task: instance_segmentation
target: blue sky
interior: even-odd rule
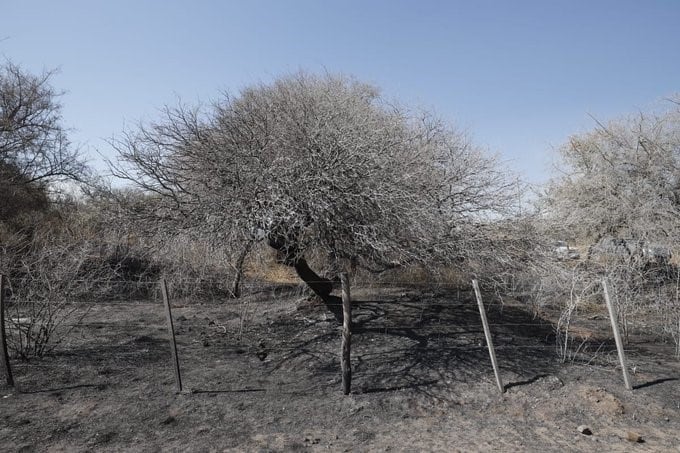
[[[409,104],[432,109],[472,134],[476,142],[495,152],[532,182],[543,182],[549,177],[555,149],[570,135],[594,127],[589,114],[604,120],[646,108],[680,90],[680,0],[614,1],[336,1],[142,1],[3,1],[0,19],[0,55],[35,73],[48,68],[60,68],[52,83],[66,92],[62,99],[65,124],[75,129],[71,136],[98,166],[95,150],[112,155],[105,140],[140,120],[155,118],[159,108],[180,98],[190,102],[214,99],[222,91],[237,92],[240,87],[299,70],[342,72],[382,87],[385,95]]]

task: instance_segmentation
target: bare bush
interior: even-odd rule
[[[97,223],[88,217],[91,213],[75,205],[57,211],[53,210],[35,215],[30,222],[24,220],[25,227],[22,231],[0,230],[0,272],[8,277],[11,296],[8,321],[10,328],[10,347],[16,356],[26,359],[44,355],[68,337],[70,330],[77,325],[87,312],[85,308],[102,299],[117,297],[123,294],[127,297],[146,296],[151,288],[150,283],[156,284],[158,276],[150,275],[151,264],[137,255],[126,254],[120,244],[114,246],[105,240]]]
[[[597,274],[587,262],[564,262],[548,248],[536,247],[531,266],[516,273],[515,278],[518,283],[514,288],[506,288],[507,293],[517,297],[533,309],[535,315],[545,312],[558,311],[557,320],[554,325],[556,352],[561,361],[565,362],[576,358],[587,339],[581,338],[573,326],[582,312],[599,299],[599,280]]]
[[[656,112],[640,114],[605,124],[598,122],[594,131],[574,136],[560,149],[562,158],[561,171],[563,175],[552,182],[541,201],[542,210],[538,225],[544,236],[553,239],[567,239],[581,245],[585,252],[583,286],[605,277],[611,282],[613,301],[616,305],[625,338],[630,334],[631,316],[650,317],[649,307],[657,307],[662,313],[666,330],[676,331],[677,297],[666,298],[667,302],[659,305],[659,295],[672,293],[678,271],[677,261],[673,259],[680,237],[680,113],[675,102],[670,107]],[[565,281],[560,291],[566,289],[570,282]]]
[[[76,326],[87,312],[74,303],[92,295],[96,288],[101,288],[105,274],[99,269],[90,268],[84,273],[81,265],[87,259],[88,251],[83,245],[67,244],[46,244],[34,240],[22,253],[10,256],[3,255],[4,272],[8,275],[10,294],[8,313],[9,339],[9,346],[14,355],[23,359],[42,356],[53,349],[67,337],[72,328]]]
[[[279,261],[294,268],[318,295],[327,297],[333,285],[310,268],[306,258],[311,253],[323,254],[337,268],[361,267],[376,272],[416,262],[428,267],[455,263],[477,248],[469,234],[479,235],[482,230],[474,227],[494,220],[506,212],[516,184],[499,168],[498,163],[460,134],[428,112],[413,112],[385,100],[374,87],[343,76],[296,74],[267,85],[248,87],[235,97],[226,95],[209,108],[183,106],[166,109],[160,122],[141,126],[113,143],[118,152],[118,162],[112,165],[114,174],[144,190],[148,197],[144,213],[156,221],[170,222],[176,228],[200,230],[245,253],[255,242],[265,241],[279,253]]]
[[[598,127],[589,133],[573,136],[561,150],[564,176],[554,181],[543,200],[551,227],[556,231],[570,232],[569,236],[589,240],[590,244],[597,244],[604,236],[673,247],[679,236],[680,226],[677,221],[680,215],[680,113],[675,107],[655,114],[643,114],[606,124],[598,123]]]
[[[190,296],[207,297],[232,297],[240,294],[246,257],[252,246],[251,242],[234,245],[219,235],[213,236],[206,234],[202,228],[187,228],[172,222],[160,222],[148,213],[155,201],[148,195],[132,188],[110,189],[100,184],[88,187],[87,208],[97,217],[95,222],[103,248],[141,259],[148,263],[149,269],[148,276],[165,277],[172,288],[173,293],[180,297]]]

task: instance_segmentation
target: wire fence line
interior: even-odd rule
[[[424,299],[421,294],[410,292],[382,296],[385,300],[353,300],[352,309],[356,317],[353,329],[355,352],[354,360],[362,361],[398,356],[405,351],[428,351],[431,356],[444,355],[450,352],[460,352],[479,355],[487,349],[479,313],[475,314],[474,290],[450,284],[450,289],[456,289],[456,299],[451,293],[429,294]],[[182,324],[178,330],[180,356],[190,348],[192,366],[202,362],[201,343],[215,339],[220,340],[219,351],[231,357],[259,355],[257,360],[264,361],[273,356],[281,357],[297,353],[303,358],[318,355],[333,356],[336,346],[328,339],[339,338],[331,318],[316,320],[311,324],[320,325],[318,337],[293,341],[282,336],[268,336],[266,347],[252,343],[257,335],[248,335],[248,314],[241,311],[241,317],[227,326],[207,317],[201,320],[200,314],[189,330]],[[494,349],[510,356],[513,351],[529,351],[554,352],[556,348],[553,337],[558,328],[556,324],[540,319],[520,322],[513,318],[504,323],[502,314],[507,304],[494,299],[491,303],[483,304],[487,312],[496,312],[488,325],[499,342]],[[129,333],[131,341],[140,340],[131,333],[138,329],[140,334],[169,329],[167,324],[146,321],[132,322],[127,318],[87,322],[83,317],[71,322],[70,313],[57,327],[66,331],[96,329],[108,331],[122,330]],[[99,307],[124,310],[133,307],[155,309],[161,317],[163,301],[158,292],[153,298],[94,301],[82,300],[62,301],[65,305],[85,310]],[[104,351],[94,346],[90,353],[109,354],[109,362],[117,364],[122,372],[127,364],[134,370],[134,358],[147,353],[150,347],[143,338],[136,350],[127,350],[131,345],[115,345]],[[9,337],[20,335],[24,324],[31,324],[31,320],[21,323],[22,308],[45,300],[18,300],[11,294],[6,299],[10,306],[5,328]],[[388,346],[379,351],[370,351],[372,336],[393,333],[403,331],[399,341],[416,343],[402,347],[398,345]],[[403,281],[398,283],[363,286],[354,289],[370,291],[382,288],[393,292],[401,285],[409,285],[413,282]],[[239,310],[253,302],[244,297],[223,302],[223,306]],[[272,297],[283,297],[288,294],[275,290],[297,285],[266,283],[250,286],[257,289],[269,284],[273,288]],[[48,368],[52,365],[36,361],[18,362],[18,369]],[[169,301],[174,308],[187,308],[195,310],[197,300],[192,303],[181,298]],[[341,364],[334,362],[337,366],[333,370],[315,369],[316,374],[338,375]],[[167,338],[164,332],[162,340],[152,344],[154,351],[168,350],[161,343]],[[62,355],[67,356],[71,342],[61,342],[60,349]],[[326,302],[326,307],[343,307],[343,302]],[[142,283],[158,290],[159,281]],[[523,328],[527,330],[521,338],[512,335]],[[299,315],[300,321],[305,325],[305,316]],[[467,310],[465,316],[460,315],[461,308]],[[210,357],[206,357],[203,363],[209,363]]]
[[[74,305],[86,307],[111,305],[122,306],[126,305],[133,306],[155,306],[163,303],[159,289],[159,294],[149,298],[134,297],[120,298],[102,298],[94,302],[91,298],[82,299],[82,297],[66,298],[37,298],[29,299],[9,297],[7,303],[13,305],[26,305],[42,303],[50,300],[67,305]],[[358,307],[377,302],[386,307],[392,305],[402,306],[411,304],[419,308],[437,307],[450,308],[474,306],[472,302],[462,302],[446,301],[432,302],[421,300],[416,301],[412,300],[396,301],[390,300],[369,301],[353,301],[353,306]],[[181,297],[172,301],[173,306],[200,305],[216,302],[211,299],[194,299],[190,297]],[[233,299],[217,299],[224,304],[231,301],[233,305],[243,304],[243,297],[249,295],[245,293],[242,297]],[[485,305],[489,308],[501,308],[506,307],[507,303],[493,302]],[[324,302],[328,307],[342,307],[342,302]],[[270,296],[274,298],[288,296],[274,290]],[[262,295],[261,292],[253,295]]]

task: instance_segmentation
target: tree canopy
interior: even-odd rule
[[[76,178],[82,175],[85,168],[77,152],[68,141],[66,130],[62,123],[61,106],[58,102],[59,93],[50,85],[51,71],[37,76],[27,72],[11,62],[6,62],[0,69],[0,201],[0,220],[5,220],[23,210],[44,207],[47,202],[45,191],[47,184],[61,178]]]
[[[119,154],[112,173],[153,195],[145,205],[145,215],[174,223],[177,227],[199,229],[239,245],[265,240],[279,252],[282,263],[294,266],[304,280],[319,280],[308,268],[303,258],[311,251],[323,253],[337,263],[351,263],[376,271],[411,263],[450,263],[470,253],[470,245],[480,230],[469,227],[497,217],[511,205],[515,184],[494,158],[472,144],[469,139],[429,112],[413,111],[385,99],[376,87],[345,76],[296,74],[246,88],[235,96],[227,94],[208,106],[188,106],[166,107],[160,120],[128,132],[113,142]],[[313,287],[320,294],[326,293],[329,287]]]
[[[680,129],[680,110],[677,103],[671,101],[671,107],[658,112],[644,113],[598,125],[593,131],[574,136],[561,148],[563,176],[552,182],[545,199],[547,211],[554,224],[580,238],[596,241],[605,236],[666,244],[676,243],[680,235]]]

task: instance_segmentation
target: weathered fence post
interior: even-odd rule
[[[497,385],[502,394],[505,390],[500,375],[497,362],[493,343],[488,322],[479,287],[477,279],[473,279],[472,282],[478,304],[487,344],[494,372]]]
[[[342,298],[343,318],[341,357],[342,383],[344,395],[349,395],[351,388],[351,381],[352,373],[350,360],[351,354],[351,307],[350,284],[347,273],[341,273]]]
[[[631,390],[633,389],[631,383],[626,363],[622,340],[620,334],[618,326],[618,321],[616,309],[610,299],[606,278],[602,278],[602,283],[605,301],[607,306],[617,349],[619,359],[623,374],[624,381],[626,389]]]
[[[171,352],[171,365],[174,369],[176,385],[178,394],[182,392],[182,385],[179,361],[177,351],[176,341],[173,322],[166,281],[165,279],[161,279],[161,285],[162,295],[166,310],[167,321],[170,338]]]
[[[4,296],[5,290],[4,284],[5,276],[0,273],[0,353],[2,356],[2,360],[6,373],[6,382],[8,386],[14,387],[14,381],[11,369],[7,345],[5,325],[5,300]]]

